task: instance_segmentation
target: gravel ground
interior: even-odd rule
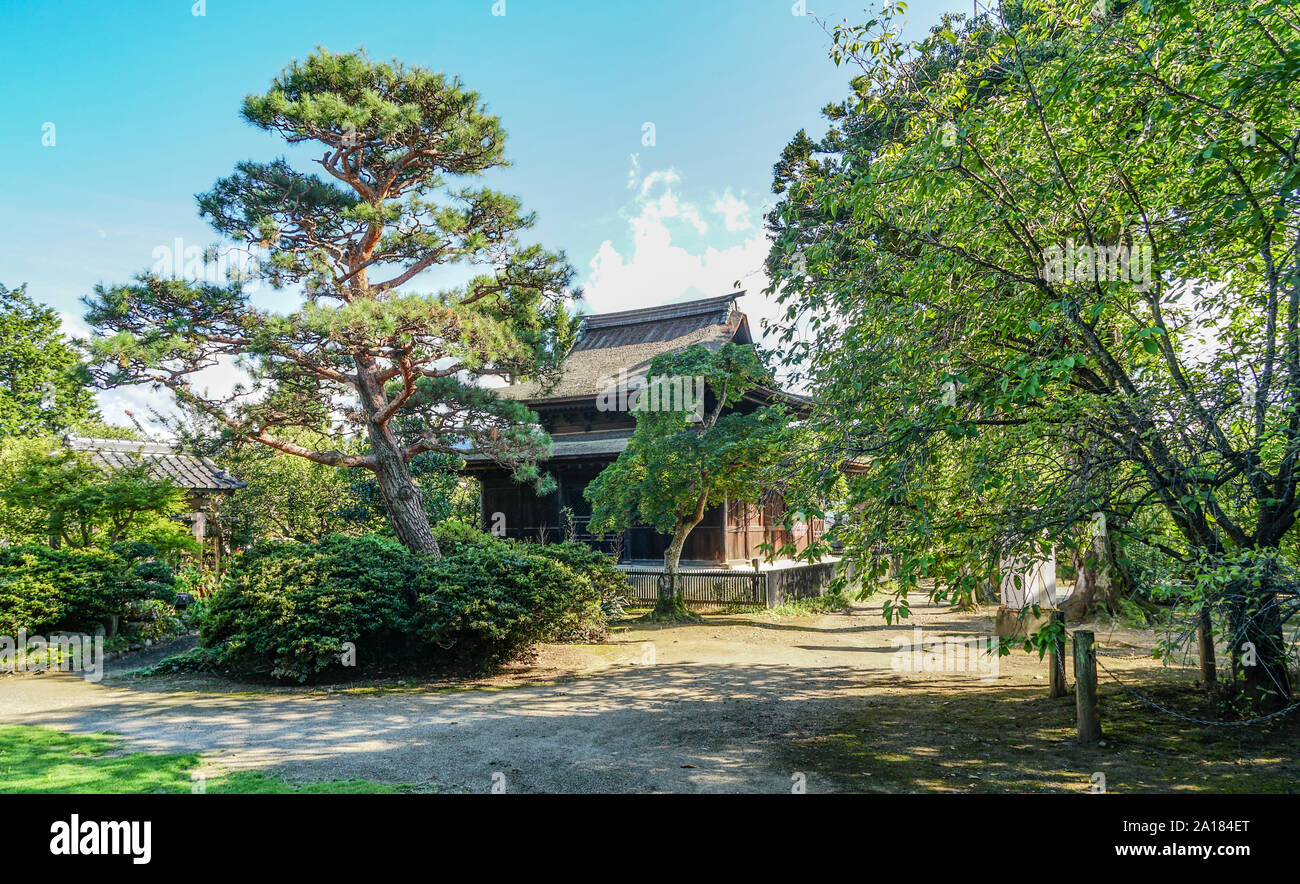
[[[129,749],[157,752],[202,752],[210,773],[232,769],[275,769],[293,781],[360,778],[442,791],[488,792],[496,782],[511,792],[789,792],[794,773],[780,748],[817,733],[829,722],[862,708],[865,695],[904,688],[891,666],[891,638],[908,637],[914,624],[955,634],[988,634],[988,615],[961,615],[920,604],[907,627],[886,625],[874,605],[846,613],[779,621],[759,615],[710,615],[703,624],[664,628],[632,627],[595,646],[546,646],[532,664],[454,690],[438,685],[271,689],[217,680],[142,678],[127,674],[185,646],[182,642],[110,662],[99,685],[66,673],[0,677],[0,724],[40,724],[78,733],[107,731],[123,735]],[[1046,666],[1028,658],[999,678],[1031,683]],[[834,784],[808,776],[807,791],[830,791]]]

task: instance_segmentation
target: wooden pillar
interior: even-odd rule
[[[1050,670],[1050,690],[1049,697],[1054,698],[1064,697],[1067,692],[1065,669],[1065,649],[1064,614],[1058,610],[1052,612],[1052,624],[1060,630],[1053,642],[1049,655],[1051,659]]]
[[[1214,640],[1212,623],[1209,606],[1201,606],[1198,622],[1198,639],[1201,673],[1204,686],[1208,689],[1216,683],[1217,678]]]
[[[1074,633],[1073,639],[1074,669],[1076,685],[1077,736],[1080,743],[1094,743],[1100,740],[1102,736],[1098,706],[1095,639],[1094,632],[1081,630]]]

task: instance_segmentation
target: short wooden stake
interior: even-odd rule
[[[1198,628],[1198,639],[1201,673],[1204,686],[1208,689],[1216,683],[1216,662],[1212,623],[1208,606],[1203,606],[1200,610]]]
[[[1064,656],[1065,650],[1064,627],[1064,614],[1059,611],[1052,611],[1052,623],[1061,630],[1053,642],[1049,654],[1051,659],[1050,668],[1050,698],[1056,698],[1064,697],[1067,693]]]
[[[1073,636],[1074,671],[1076,686],[1077,734],[1079,743],[1095,743],[1102,738],[1098,703],[1095,640],[1094,632],[1088,631],[1076,631]]]

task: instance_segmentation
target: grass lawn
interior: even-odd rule
[[[42,726],[0,726],[0,793],[188,793],[193,791],[192,773],[202,764],[199,754],[158,754],[121,751],[121,740],[110,734],[74,735]],[[291,783],[274,774],[242,771],[207,777],[203,791],[216,794],[247,793],[273,794],[306,793],[391,793],[405,791],[406,787],[360,780],[342,780],[300,784]]]

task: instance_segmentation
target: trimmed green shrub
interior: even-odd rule
[[[443,556],[452,556],[467,548],[482,548],[507,542],[483,531],[455,520],[447,520],[436,525],[433,530]]]
[[[108,616],[122,614],[130,603],[145,596],[141,582],[135,579],[119,556],[107,551],[82,549],[54,549],[37,545],[0,548],[0,630],[10,635],[24,628],[30,633],[48,632],[55,628],[72,628],[91,631]]]
[[[170,565],[162,561],[138,561],[131,568],[131,573],[141,584],[141,589],[147,598],[164,602],[169,605],[175,605],[177,593],[174,574]]]
[[[519,544],[499,543],[488,546],[466,549],[429,566],[431,591],[420,596],[417,606],[417,634],[427,646],[441,650],[448,661],[464,667],[481,668],[496,665],[519,656],[537,642],[591,639],[603,633],[605,620],[600,605],[600,592],[588,579],[559,562]]]
[[[158,549],[152,544],[138,540],[127,540],[116,542],[107,547],[108,551],[113,553],[128,562],[136,562],[140,560],[151,559],[158,555]]]
[[[170,604],[160,600],[151,598],[131,603],[124,614],[123,632],[132,639],[138,641],[148,640],[157,641],[171,638],[185,631],[186,627],[182,619]]]
[[[226,584],[213,595],[200,625],[201,640],[207,647],[223,647],[229,667],[248,674],[303,681],[325,670],[343,667],[344,643],[355,645],[358,665],[391,661],[408,655],[413,597],[423,569],[421,560],[398,543],[373,536],[352,538],[335,535],[316,543],[279,542],[260,545],[236,558]]]
[[[581,542],[570,541],[542,546],[529,546],[540,554],[558,561],[586,578],[599,592],[602,609],[607,617],[616,617],[621,615],[624,608],[634,601],[631,586],[626,575],[616,567],[614,558]]]
[[[66,609],[66,600],[58,595],[50,584],[26,574],[0,572],[0,634],[15,636],[21,629],[36,634],[43,633],[63,620]]]
[[[145,582],[174,585],[175,577],[171,566],[162,561],[153,560],[138,562],[132,566],[131,570],[135,577]]]
[[[609,581],[602,562],[567,548],[549,556],[546,549],[497,539],[483,533],[439,526],[447,555],[438,561],[412,553],[396,542],[378,537],[328,537],[318,543],[277,542],[258,546],[234,558],[227,582],[208,600],[199,621],[204,665],[246,675],[305,681],[328,671],[343,674],[344,642],[355,644],[357,670],[398,662],[480,669],[517,657],[537,642],[587,640],[603,635],[602,589],[587,574]],[[576,570],[559,559],[562,554],[579,564]]]

